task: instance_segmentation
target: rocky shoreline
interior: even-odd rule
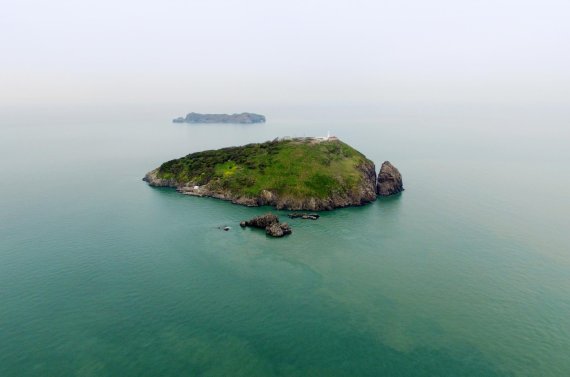
[[[293,212],[295,213],[289,213],[288,216],[289,218],[294,219],[298,218],[306,220],[316,220],[320,218],[320,215],[316,213],[299,213]]]

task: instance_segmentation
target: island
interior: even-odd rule
[[[222,123],[229,124],[227,123],[245,124],[264,123],[266,120],[265,116],[253,113],[249,113],[245,112],[240,114],[203,114],[192,112],[183,117],[179,117],[172,120],[175,123],[189,123],[193,124],[208,123],[208,124],[215,123]]]
[[[357,150],[333,136],[329,137],[295,138],[280,138],[262,143],[199,152],[166,162],[159,167],[147,173],[143,180],[156,187],[171,187],[186,195],[212,197],[247,206],[256,206],[269,205],[277,209],[318,211],[350,206],[360,206],[374,201],[378,194],[378,187],[384,187],[384,183],[377,180],[374,163]],[[393,194],[383,190],[382,196]],[[391,183],[393,176],[387,176]],[[404,187],[397,187],[399,193]]]

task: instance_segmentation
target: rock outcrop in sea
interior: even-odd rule
[[[234,123],[243,124],[264,123],[266,120],[265,116],[253,113],[249,113],[245,112],[240,114],[203,114],[192,112],[183,117],[179,117],[172,120],[175,123],[191,123],[195,124],[202,123]]]
[[[264,215],[253,218],[247,221],[240,222],[240,227],[253,227],[263,229],[265,229],[267,235],[274,237],[282,237],[291,234],[292,230],[290,226],[286,223],[280,223],[279,218],[275,215],[270,213],[265,215]]]
[[[382,165],[380,171],[378,175],[377,188],[377,194],[380,196],[388,196],[396,194],[402,192],[404,189],[401,175],[397,168],[392,165],[389,161],[385,161]]]

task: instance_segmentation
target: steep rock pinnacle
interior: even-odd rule
[[[377,194],[380,196],[387,196],[391,195],[396,194],[404,190],[401,175],[397,168],[392,165],[389,161],[385,161],[382,165],[378,176],[377,187]]]

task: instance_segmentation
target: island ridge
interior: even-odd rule
[[[232,123],[243,124],[264,123],[266,120],[265,116],[253,113],[249,113],[245,112],[240,114],[203,114],[192,112],[183,117],[179,117],[172,120],[175,123],[190,123],[194,124],[205,123]]]

